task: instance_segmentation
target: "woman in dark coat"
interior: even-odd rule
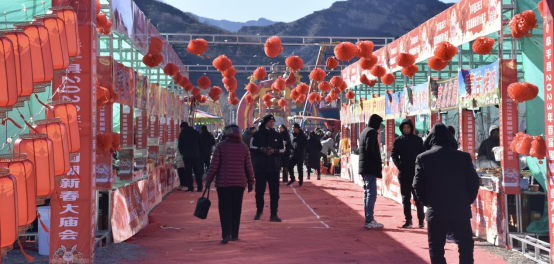
[[[281,136],[282,137],[284,141],[285,151],[281,157],[281,165],[283,173],[282,175],[283,183],[288,183],[288,166],[292,149],[291,139],[289,131],[285,125],[282,125],[279,127]]]
[[[310,179],[310,175],[311,169],[316,169],[317,171],[318,180],[320,180],[320,161],[321,155],[320,155],[322,148],[321,142],[315,132],[311,132],[310,135],[308,142],[307,153],[308,158],[307,161],[308,175],[308,179]]]

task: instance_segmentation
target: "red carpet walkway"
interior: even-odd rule
[[[152,214],[152,219],[160,224],[181,229],[160,229],[157,224],[151,224],[127,242],[143,245],[149,256],[140,263],[403,263],[429,263],[426,229],[402,229],[403,217],[401,205],[380,196],[378,197],[375,211],[376,219],[385,225],[384,230],[367,230],[363,228],[363,189],[341,178],[324,176],[321,181],[305,181],[305,185],[300,188],[295,185],[294,189],[282,184],[279,215],[285,222],[279,223],[269,223],[269,208],[266,209],[261,221],[253,221],[255,210],[254,192],[249,194],[245,193],[240,234],[241,240],[224,245],[220,245],[221,235],[217,202],[217,194],[213,189],[210,198],[213,203],[207,220],[201,220],[192,216],[199,193],[186,193],[175,190]],[[475,250],[475,263],[505,263],[502,259],[480,249]],[[457,245],[447,243],[446,256],[449,263],[458,263]],[[266,203],[269,204],[269,196],[266,192]]]

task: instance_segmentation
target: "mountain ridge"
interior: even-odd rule
[[[205,17],[197,16],[198,20],[203,23],[221,28],[227,30],[231,32],[236,32],[240,30],[244,26],[268,26],[274,24],[278,22],[273,21],[263,18],[259,18],[256,20],[249,20],[245,22],[239,22],[227,20],[223,19],[224,20],[219,20]]]

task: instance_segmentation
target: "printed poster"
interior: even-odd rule
[[[494,62],[494,63],[474,69],[468,70],[460,70],[458,73],[459,84],[460,104],[461,108],[470,108],[488,106],[500,104],[499,73],[499,61]]]

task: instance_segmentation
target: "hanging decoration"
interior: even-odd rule
[[[432,57],[428,59],[428,65],[431,69],[439,71],[445,69],[448,64],[448,62],[446,62],[436,57]]]
[[[236,75],[236,71],[234,67],[232,67],[222,72],[222,76],[226,78],[230,78],[235,76]]]
[[[253,95],[257,93],[258,93],[259,89],[258,85],[255,85],[257,84],[250,82],[252,83],[250,83],[246,86],[246,90],[251,94]]]
[[[192,40],[191,40],[187,46],[187,52],[195,55],[200,56],[208,49],[208,45],[207,41],[201,38],[196,39]]]
[[[48,10],[51,10],[53,14],[56,14],[63,21],[66,34],[67,38],[67,45],[69,57],[74,60],[80,53],[78,28],[78,24],[77,15],[73,8],[69,6],[64,6],[62,7],[52,7]],[[107,19],[105,27],[109,25],[111,26],[111,22]]]
[[[326,72],[322,69],[318,67],[315,67],[310,74],[310,79],[317,82],[322,81],[324,80],[326,76]]]
[[[533,137],[529,135],[525,134],[524,134],[521,139],[520,138],[516,147],[516,152],[520,154],[525,156],[529,156],[533,139]]]
[[[337,60],[333,57],[329,57],[328,59],[327,57],[326,63],[326,67],[330,69],[334,69],[338,67],[339,61]]]
[[[237,81],[235,77],[230,77],[232,78],[223,78],[222,81],[224,84],[224,86],[227,90],[231,92],[236,91],[237,87]]]
[[[358,53],[358,48],[353,43],[349,42],[340,42],[334,49],[334,54],[337,59],[343,61],[349,61],[355,57]]]
[[[372,55],[374,48],[374,43],[371,41],[359,41],[356,45],[358,50],[357,57],[364,58],[370,58]]]
[[[335,76],[331,78],[330,82],[332,85],[333,86],[337,88],[342,86],[344,82],[344,81],[341,77],[337,76]]]
[[[70,153],[75,153],[79,151],[81,147],[80,135],[79,124],[78,120],[77,109],[75,105],[69,101],[60,101],[56,101],[49,103],[46,113],[46,119],[51,119],[59,116],[61,122],[65,125],[68,132],[68,136],[69,148]]]
[[[458,51],[456,46],[453,45],[449,42],[445,41],[436,45],[434,52],[434,56],[439,59],[443,61],[448,61],[452,60],[453,57],[456,56]]]
[[[286,81],[280,76],[274,81],[275,82],[271,85],[274,86],[280,91],[284,91],[286,88]]]
[[[326,92],[330,90],[332,89],[330,88],[332,88],[330,83],[326,81],[322,81],[324,82],[319,83],[318,87],[320,91]]]
[[[256,80],[260,80],[260,81],[265,79],[267,75],[267,73],[265,69],[265,67],[256,67],[258,68],[254,71],[253,75]]]
[[[491,38],[483,36],[478,38],[474,41],[472,45],[472,49],[476,54],[487,55],[491,54],[491,52],[495,43],[495,40]]]
[[[511,99],[517,103],[519,103],[530,100],[534,99],[538,94],[539,91],[537,86],[527,82],[523,82],[525,83],[513,83],[508,86],[508,94]]]
[[[360,82],[363,84],[370,86],[370,87],[374,87],[377,81],[374,79],[371,80],[367,78],[368,77],[364,74],[362,74],[360,78]]]
[[[246,102],[250,105],[253,105],[255,103],[252,95],[251,94],[247,94],[245,97]]]
[[[280,98],[278,102],[278,104],[284,111],[285,109],[287,104],[285,99],[284,98]]]
[[[418,66],[414,64],[415,65],[410,65],[406,67],[402,68],[401,72],[403,75],[409,77],[407,78],[412,78],[418,71],[419,70]]]
[[[382,78],[386,73],[386,69],[383,67],[379,65],[375,65],[370,71],[370,73],[374,76],[378,78]]]
[[[112,154],[113,147],[113,138],[111,133],[99,133],[101,134],[97,134],[96,138],[97,150],[97,154],[102,156],[103,155],[107,155]]]
[[[346,96],[347,99],[351,100],[355,98],[355,94],[352,90],[348,90],[348,91],[345,96]]]
[[[67,36],[64,23],[57,15],[53,14],[45,14],[47,15],[35,16],[34,21],[42,23],[48,30],[51,51],[53,63],[53,67],[56,74],[60,77],[65,71],[68,67],[70,62],[69,57],[69,53],[67,40]]]
[[[0,169],[9,169],[10,173],[15,177],[17,184],[17,192],[18,220],[19,234],[23,233],[32,227],[32,223],[36,218],[36,177],[33,171],[33,163],[27,159],[27,154],[6,154],[4,155],[0,155]]]
[[[51,119],[38,120],[34,122],[33,129],[33,133],[42,133],[47,135],[52,142],[53,145],[54,172],[57,177],[64,177],[69,172],[70,168],[70,158],[68,137],[67,133],[67,129],[65,125],[60,121],[60,118],[53,118]]]
[[[301,83],[296,86],[296,90],[299,92],[297,93],[304,94],[308,93],[310,87],[308,85],[304,83]]]
[[[267,39],[264,45],[264,51],[267,57],[274,58],[281,54],[283,50],[282,42],[278,36],[274,36]]]
[[[535,136],[533,139],[532,144],[531,142],[530,156],[539,159],[544,159],[546,156],[547,151],[545,142],[542,136]]]
[[[0,236],[0,257],[13,248],[12,245],[17,241],[18,237],[17,205],[17,196],[18,196],[15,177],[11,175],[9,169],[0,169],[0,204],[3,204],[0,207],[0,232],[3,236]]]
[[[417,58],[413,55],[409,53],[400,53],[395,59],[396,64],[401,67],[407,67],[414,64],[416,59]]]
[[[394,83],[395,81],[395,75],[391,73],[389,73],[385,74],[381,79],[381,82],[385,85],[390,85]]]
[[[142,60],[143,64],[151,68],[159,66],[163,61],[163,56],[160,54],[156,54],[146,53],[148,54],[144,55]]]
[[[359,61],[359,65],[361,69],[366,70],[370,70],[377,64],[378,60],[377,56],[373,55],[372,55],[368,57],[361,57]]]
[[[24,106],[24,102],[27,101],[34,90],[33,77],[33,71],[29,71],[28,69],[32,64],[30,49],[30,41],[28,36],[24,33],[23,29],[10,29],[3,32],[4,36],[11,40],[14,48],[13,52],[14,54],[16,77],[17,91],[18,101],[15,107],[20,107]]]
[[[217,101],[222,93],[222,89],[218,86],[214,86],[210,89],[209,94],[208,94],[213,101]]]
[[[233,66],[232,62],[228,57],[224,55],[221,55],[219,56],[213,60],[212,64],[218,71],[222,72],[226,70],[231,68]]]
[[[209,88],[211,84],[211,80],[205,75],[204,75],[198,79],[197,82],[199,87],[203,90],[205,90]]]
[[[285,83],[287,84],[285,85],[292,85],[296,84],[297,80],[296,76],[295,76],[294,72],[290,72],[287,78]]]
[[[165,72],[163,73],[169,76],[173,76],[179,73],[179,67],[172,63],[167,63],[163,70]]]
[[[523,37],[532,35],[531,31],[538,26],[537,21],[535,14],[532,10],[527,10],[519,14],[517,14],[509,21],[509,26],[512,36],[517,39],[523,38]],[[540,7],[539,10],[540,12]]]
[[[302,68],[304,64],[302,59],[298,56],[291,56],[287,58],[286,57],[285,63],[291,70],[292,72],[296,72]]]

